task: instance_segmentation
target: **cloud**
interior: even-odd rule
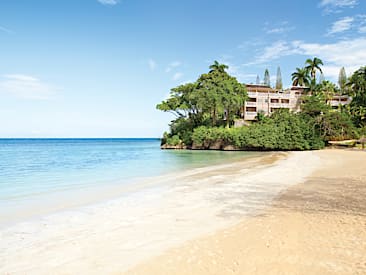
[[[285,56],[302,55],[308,57],[312,57],[316,56],[322,59],[324,63],[323,70],[325,75],[333,80],[337,79],[340,67],[345,67],[349,75],[360,67],[365,65],[366,55],[366,37],[343,40],[333,43],[327,43],[323,44],[317,43],[309,43],[302,41],[278,41],[269,46],[265,47],[259,55],[251,62],[243,65],[245,66],[269,63],[271,61]]]
[[[36,99],[41,100],[50,99],[57,91],[57,89],[51,86],[32,76],[17,74],[11,74],[7,75],[3,75],[0,79],[0,93],[4,93],[15,96],[15,97],[25,99]]]
[[[358,4],[358,0],[321,0],[320,6],[326,6],[343,7],[353,7],[357,5]]]
[[[337,21],[335,21],[332,25],[332,26],[328,32],[328,35],[331,35],[336,33],[340,33],[348,30],[352,28],[352,23],[354,22],[354,18],[352,17],[345,17]]]
[[[334,13],[338,13],[342,11],[342,9],[347,8],[352,8],[358,5],[359,0],[321,0],[319,6],[324,9],[325,14]]]
[[[175,73],[173,76],[173,80],[175,81],[181,79],[183,77],[183,73],[179,72]]]
[[[119,0],[97,0],[98,2],[104,5],[108,5],[112,6],[118,4],[119,2]]]
[[[254,61],[244,64],[246,66],[252,65],[256,65],[266,63],[284,56],[291,55],[295,52],[293,52],[294,48],[287,42],[283,41],[277,41],[272,44],[272,45],[265,47],[263,51],[258,55],[257,56]]]
[[[289,26],[289,24],[287,21],[283,21],[278,24],[269,24],[267,21],[265,24],[264,31],[268,34],[283,34],[291,31],[295,29],[295,27],[293,26]]]
[[[15,32],[9,29],[2,26],[0,26],[0,31],[5,32],[9,34],[14,34]]]
[[[148,61],[148,65],[151,71],[154,71],[155,70],[157,65],[155,61],[153,59],[149,59]]]
[[[180,61],[175,61],[171,63],[170,63],[166,69],[165,71],[168,73],[169,72],[173,70],[173,69],[178,67],[182,65]]]

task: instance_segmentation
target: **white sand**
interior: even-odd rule
[[[36,220],[20,223],[0,230],[0,274],[107,274],[126,270],[134,265],[163,252],[186,241],[238,223],[243,217],[257,213],[265,208],[277,194],[290,186],[304,181],[306,177],[312,173],[319,164],[319,158],[312,152],[295,152],[273,164],[270,157],[264,160],[254,160],[198,169],[185,173],[172,175],[157,179],[150,189],[131,194],[129,196],[86,207],[82,207],[50,215]]]

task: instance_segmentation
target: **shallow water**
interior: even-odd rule
[[[256,158],[247,158],[242,161],[235,161],[222,164],[184,170],[149,178],[138,183],[142,187],[132,192],[124,192],[122,196],[75,208],[70,208],[0,229],[0,274],[107,274],[123,271],[147,258],[157,255],[168,248],[197,237],[237,223],[245,216],[257,214],[268,205],[275,196],[290,186],[303,181],[318,165],[318,160],[309,152],[295,152],[285,158],[280,153],[263,155]],[[274,163],[273,158],[278,158],[282,159]]]
[[[149,184],[139,185],[135,183],[147,178],[209,165],[224,163],[259,155],[260,153],[238,152],[202,151],[172,151],[160,150],[160,140],[156,139],[0,139],[0,226],[31,217],[90,203],[110,197],[122,195],[127,191],[132,191],[143,188],[148,188]]]

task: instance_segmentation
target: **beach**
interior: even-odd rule
[[[366,153],[361,151],[331,150],[318,151],[265,153],[261,156],[177,172],[149,179],[142,190],[90,205],[65,210],[22,222],[0,229],[0,274],[206,274],[365,274],[366,229],[365,190],[366,174],[364,167]]]
[[[208,236],[187,242],[184,246],[177,247],[130,270],[125,274],[366,274],[366,152],[354,150],[324,150],[313,153],[320,158],[318,167],[304,182],[290,187],[276,198],[268,209],[258,216],[243,219],[239,224],[217,232]]]

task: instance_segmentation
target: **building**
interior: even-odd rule
[[[253,84],[246,84],[247,91],[248,95],[248,100],[246,101],[241,114],[243,120],[248,121],[255,120],[258,113],[262,113],[265,115],[269,115],[278,109],[288,109],[294,112],[299,112],[301,103],[300,99],[304,92],[306,88],[302,87],[296,87],[294,86],[288,89],[284,90],[280,90],[269,87],[265,85]],[[345,95],[336,95],[330,100],[329,104],[334,108],[338,108],[339,105],[345,105],[350,103],[351,98]]]
[[[264,85],[252,84],[248,84],[246,85],[248,96],[248,100],[245,102],[244,109],[242,112],[242,118],[247,121],[256,119],[257,114],[261,112],[266,115],[270,115],[270,114],[278,109],[283,108],[290,109],[291,111],[298,112],[300,109],[300,98],[304,91],[304,88],[300,87],[293,87],[289,89],[285,90],[278,90]]]

